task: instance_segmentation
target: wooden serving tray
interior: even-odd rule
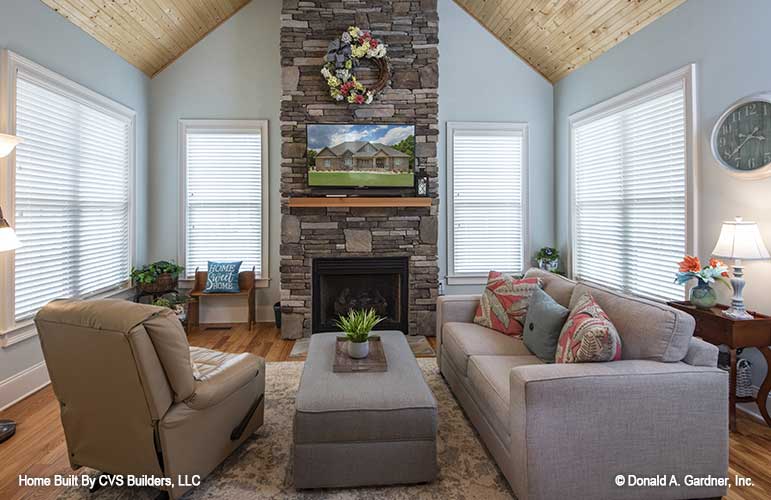
[[[344,337],[338,337],[336,341],[336,348],[335,357],[333,365],[333,372],[337,373],[354,372],[387,372],[387,361],[381,339],[377,336],[372,336],[369,340],[369,354],[366,358],[358,359],[351,358],[348,354],[347,349],[347,339]]]

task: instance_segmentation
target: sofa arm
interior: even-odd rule
[[[437,346],[440,347],[442,342],[441,338],[443,325],[448,322],[472,322],[481,297],[480,293],[471,295],[448,295],[437,297],[437,309],[436,320],[437,318],[436,332]]]
[[[708,343],[700,338],[696,337],[692,337],[690,341],[687,353],[683,361],[688,364],[694,366],[717,367],[719,351],[718,347]]]
[[[676,476],[681,486],[662,488],[657,498],[694,498],[717,497],[726,493],[723,487],[691,487],[684,485],[685,475],[725,477],[728,465],[728,413],[727,374],[720,369],[694,366],[683,363],[664,363],[653,361],[625,360],[607,363],[531,365],[513,368],[510,373],[510,448],[515,493],[520,500],[559,498],[569,484],[572,498],[642,498],[646,494],[643,488],[615,486],[616,475],[646,477],[664,474]]]

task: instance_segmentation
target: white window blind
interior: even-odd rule
[[[635,99],[632,103],[602,112],[597,118],[591,116],[573,124],[572,137],[574,180],[574,244],[573,269],[576,277],[625,292],[659,300],[670,300],[684,297],[682,287],[673,283],[675,273],[686,250],[687,231],[686,188],[686,96],[684,80],[663,87]]]
[[[265,128],[258,125],[250,128],[219,128],[210,126],[199,128],[192,125],[185,128],[186,214],[185,266],[188,276],[193,276],[196,268],[206,270],[208,261],[243,261],[241,270],[250,270],[254,267],[257,274],[262,275],[263,249],[263,148]]]
[[[15,252],[15,322],[31,318],[36,311],[52,299],[85,296],[119,287],[127,283],[131,264],[129,183],[133,126],[131,116],[121,117],[95,103],[88,103],[83,97],[19,69],[16,78],[16,134],[25,140],[17,147],[15,167],[15,228],[23,246]]]
[[[525,125],[487,124],[457,124],[449,123],[447,135],[451,138],[450,151],[451,198],[450,213],[450,277],[486,276],[490,269],[505,272],[520,272],[524,268],[525,228],[525,194],[523,189],[525,174]]]

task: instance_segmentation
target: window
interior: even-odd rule
[[[344,162],[345,166],[350,167],[353,165],[353,158],[350,156],[346,156]]]
[[[267,170],[267,120],[181,120],[180,135],[183,189],[183,230],[180,261],[185,264],[187,277],[193,277],[196,268],[206,270],[208,261],[243,261],[241,270],[250,270],[254,267],[258,277],[267,278],[267,266],[268,248],[267,241],[268,221],[266,208],[268,195]]]
[[[5,306],[10,312],[3,323],[6,328],[30,320],[43,305],[55,298],[84,297],[123,287],[128,284],[132,255],[132,207],[131,198],[134,152],[134,112],[85,88],[12,53],[6,51],[5,56],[11,84],[9,100],[12,110],[14,133],[24,140],[17,148],[11,172],[14,225],[23,246],[15,252],[11,267],[12,291]]]
[[[324,167],[331,167],[331,160],[329,159],[325,159],[324,162]]]
[[[572,203],[572,272],[575,277],[632,294],[660,300],[683,298],[683,288],[673,283],[673,277],[683,256],[692,246],[689,230],[689,187],[691,180],[691,147],[693,143],[692,94],[692,66],[678,71],[572,116],[570,120],[571,133]]]
[[[527,173],[527,126],[523,124],[481,123],[448,123],[448,246],[448,284],[484,283],[490,270],[515,273],[523,271],[525,266],[527,211],[526,183]]]

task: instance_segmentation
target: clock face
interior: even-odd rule
[[[740,105],[725,115],[717,125],[716,132],[713,136],[713,149],[723,164],[739,172],[752,172],[762,168],[771,163],[771,103],[763,100],[753,100]]]

